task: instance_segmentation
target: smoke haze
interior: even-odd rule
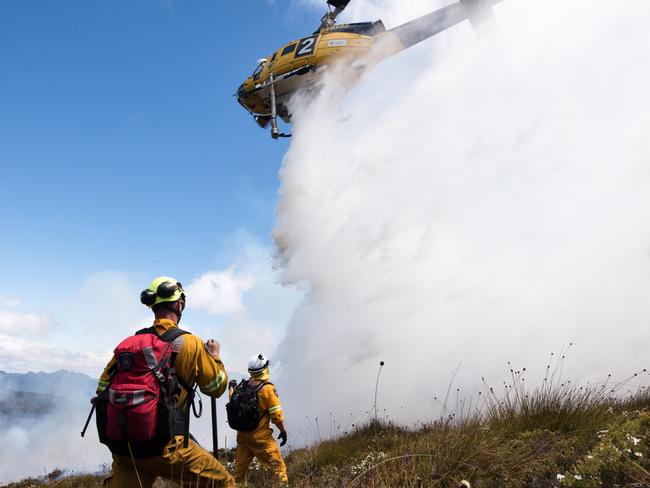
[[[647,328],[650,318],[650,175],[649,155],[650,6],[644,1],[608,2],[601,0],[505,1],[495,9],[500,25],[498,34],[478,41],[467,23],[382,63],[339,103],[333,102],[341,92],[332,81],[313,103],[300,98],[294,105],[294,137],[283,164],[275,236],[284,282],[305,284],[310,291],[295,312],[278,353],[282,374],[278,382],[290,426],[314,438],[314,417],[337,419],[343,427],[372,409],[378,362],[384,360],[378,405],[391,419],[406,423],[437,417],[440,408],[432,397],[445,395],[453,372],[461,364],[455,383],[468,396],[480,390],[482,375],[495,385],[506,379],[507,361],[542,374],[550,354],[573,342],[563,373],[584,381],[601,381],[611,372],[620,378],[647,366]],[[354,21],[381,15],[388,28],[440,6],[427,0],[355,3]]]
[[[99,443],[93,417],[84,440],[79,435],[90,409],[89,399],[94,395],[96,381],[81,374],[60,371],[51,374],[35,373],[9,375],[0,371],[0,431],[3,441],[0,451],[0,484],[29,477],[44,476],[59,468],[68,472],[95,472],[111,459],[105,447]],[[26,396],[22,398],[15,392],[21,392]]]

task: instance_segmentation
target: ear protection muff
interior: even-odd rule
[[[163,281],[158,287],[156,291],[156,295],[157,295],[161,298],[168,298],[172,296],[180,288],[182,291],[183,287],[180,283],[173,283],[170,281]]]
[[[140,295],[140,299],[141,303],[149,307],[150,307],[155,303],[156,299],[156,293],[150,290],[151,289],[147,289],[142,291]]]

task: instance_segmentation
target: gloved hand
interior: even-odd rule
[[[281,447],[285,445],[287,441],[287,433],[285,430],[284,432],[280,432],[279,436],[278,434],[278,439],[281,439],[282,441],[280,444]]]
[[[220,343],[214,339],[210,339],[205,343],[205,347],[208,353],[215,359],[219,357],[220,353]]]
[[[233,379],[234,380],[229,381],[228,386],[232,388],[236,388],[238,383],[237,382],[237,381]]]

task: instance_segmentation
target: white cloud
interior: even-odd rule
[[[86,348],[101,350],[107,347],[113,347],[132,332],[151,324],[153,315],[139,300],[139,293],[144,288],[143,281],[149,283],[144,279],[135,279],[127,273],[114,271],[95,272],[86,277],[76,290],[73,290],[68,299],[57,304],[56,315],[63,324],[61,331],[54,339],[72,349],[82,350]]]
[[[55,309],[46,313],[21,313],[0,308],[0,369],[16,372],[65,369],[83,372],[97,377],[111,356],[111,350],[123,339],[136,331],[151,324],[153,316],[149,310],[138,302],[139,291],[142,287],[140,278],[137,283],[128,273],[107,271],[90,274],[77,288],[72,290],[67,300],[58,302]],[[188,305],[181,326],[206,339],[214,337],[220,341],[229,359],[227,366],[240,370],[253,351],[264,350],[270,355],[280,340],[290,316],[301,295],[297,291],[287,289],[279,283],[271,256],[273,249],[264,245],[244,231],[239,231],[227,240],[227,249],[232,250],[227,261],[230,265],[219,271],[209,271],[202,274],[187,287]]]
[[[220,338],[223,345],[224,358],[228,359],[226,366],[230,371],[245,372],[248,359],[254,354],[263,353],[267,356],[272,358],[277,346],[283,338],[283,331],[275,330],[273,326],[263,320],[245,316],[234,318],[226,324]]]
[[[188,287],[188,307],[183,322],[188,328],[205,340],[211,338],[219,340],[222,346],[222,358],[229,371],[245,371],[248,358],[256,352],[263,352],[267,355],[273,357],[277,346],[284,336],[287,324],[296,306],[305,294],[292,287],[285,287],[279,281],[278,271],[274,267],[273,248],[262,244],[259,240],[244,231],[239,231],[228,239],[224,251],[219,254],[230,264],[226,269],[232,274],[225,281],[240,281],[239,292],[233,294],[237,297],[226,307],[219,305],[218,310],[230,309],[230,312],[217,315],[197,312],[195,308],[197,304],[195,290]],[[203,286],[214,295],[219,295],[220,286],[209,283]]]
[[[253,276],[247,273],[239,275],[235,273],[234,267],[223,271],[209,271],[192,281],[187,288],[188,301],[190,300],[193,307],[202,308],[215,315],[226,315],[244,311],[243,295],[253,287],[255,283]]]
[[[97,378],[111,355],[111,350],[126,336],[151,323],[150,313],[138,302],[138,288],[124,272],[99,272],[88,276],[77,290],[72,290],[67,300],[57,302],[56,309],[45,313],[21,313],[0,309],[0,369],[13,372],[69,370],[83,372]]]
[[[15,313],[0,309],[0,333],[11,336],[19,336],[23,337],[42,336],[52,333],[58,325],[56,321],[51,315],[45,314],[29,314]]]
[[[49,344],[41,339],[31,340],[8,335],[0,333],[0,361],[1,369],[6,372],[15,372],[40,371],[51,372],[63,369],[85,373],[92,377],[98,377],[111,356],[110,348],[102,352],[83,350],[76,350],[59,345]]]

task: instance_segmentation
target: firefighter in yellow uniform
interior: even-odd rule
[[[116,488],[151,488],[157,477],[168,479],[180,484],[187,483],[197,487],[234,488],[235,484],[231,475],[213,456],[190,437],[188,448],[183,447],[184,435],[177,435],[164,448],[162,454],[142,459],[113,454],[112,474],[105,480],[105,486]],[[174,365],[178,378],[191,387],[198,383],[200,391],[209,396],[218,398],[225,392],[228,382],[225,368],[219,356],[220,346],[216,340],[209,340],[205,345],[199,337],[189,334],[185,334],[178,337],[173,343],[173,351],[177,353]],[[155,279],[148,288],[141,293],[141,302],[152,308],[155,315],[153,327],[160,334],[177,327],[185,306],[185,294],[181,284],[175,279],[163,276]],[[99,396],[110,386],[111,373],[115,365],[115,357],[109,363],[101,376],[97,390]],[[187,407],[188,393],[183,387],[179,396],[177,404],[182,412]]]
[[[267,383],[258,390],[258,406],[261,418],[257,427],[253,431],[245,432],[238,432],[235,466],[235,482],[244,484],[246,480],[246,474],[253,458],[257,458],[262,465],[273,470],[283,484],[287,484],[288,480],[286,467],[278,446],[273,436],[273,431],[270,425],[271,421],[280,431],[278,438],[282,440],[280,446],[284,446],[287,441],[287,437],[281,405],[274,385]],[[253,388],[270,380],[269,368],[270,362],[264,355],[260,354],[252,357],[249,362],[248,368],[251,378],[247,381]],[[237,382],[233,380],[229,385],[229,394],[231,399]]]

